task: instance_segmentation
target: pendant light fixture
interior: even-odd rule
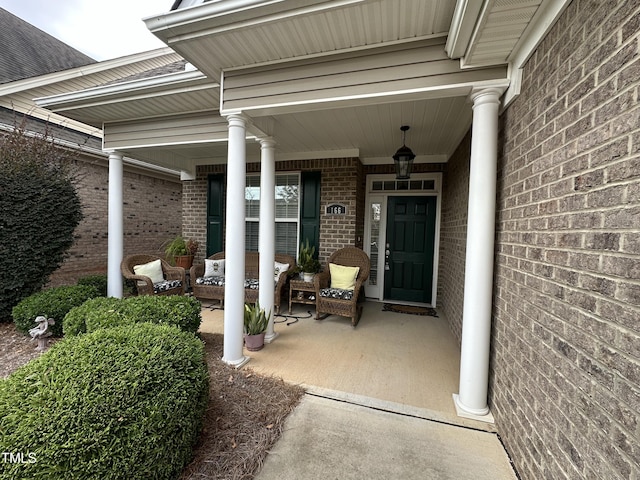
[[[393,156],[396,173],[396,179],[409,179],[410,177],[412,165],[415,155],[410,148],[405,145],[406,141],[406,132],[410,127],[405,125],[400,128],[403,133],[403,146],[399,148]]]

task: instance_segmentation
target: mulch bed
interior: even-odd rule
[[[237,369],[221,361],[223,346],[223,335],[204,333],[200,335],[205,344],[206,357],[210,374],[210,402],[204,420],[203,432],[194,452],[194,458],[184,471],[181,480],[204,479],[244,480],[254,478],[261,468],[268,452],[282,434],[285,419],[298,404],[304,393],[303,387],[289,384],[278,378],[265,376],[254,372],[249,368]],[[39,355],[35,348],[35,342],[15,329],[14,324],[0,323],[0,378],[5,378],[13,371]]]

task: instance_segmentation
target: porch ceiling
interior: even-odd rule
[[[219,117],[221,80],[224,72],[270,70],[286,64],[323,61],[335,54],[366,52],[382,45],[414,45],[437,38],[446,38],[444,58],[459,59],[461,72],[508,64],[511,76],[522,64],[570,0],[383,0],[215,0],[144,19],[149,29],[198,70],[167,77],[158,85],[146,80],[110,87],[114,91],[75,92],[66,103],[60,96],[42,100],[40,104],[75,119],[98,126],[115,122],[156,119],[177,114],[200,112]],[[440,162],[448,159],[471,124],[471,104],[466,98],[475,84],[463,84],[456,91],[424,92],[408,89],[395,96],[364,95],[349,102],[317,103],[305,108],[280,107],[253,113],[254,127],[248,133],[273,135],[277,143],[276,156],[277,160],[358,156],[367,164],[391,162],[391,156],[402,144],[400,125],[410,125],[406,143],[417,155],[416,162]],[[157,145],[119,145],[119,149],[132,156],[173,168],[192,168],[194,164],[226,162],[226,143],[212,140],[195,144],[181,143]],[[258,159],[258,143],[248,142],[248,161]],[[507,80],[518,86],[510,75]]]

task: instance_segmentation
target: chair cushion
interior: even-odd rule
[[[345,289],[331,288],[325,288],[320,290],[319,295],[323,297],[338,299],[345,300],[351,300],[353,297],[353,289],[349,290]]]
[[[149,277],[154,284],[164,282],[164,276],[160,258],[151,262],[144,264],[134,266],[133,269],[135,274]]]
[[[154,293],[158,293],[173,289],[173,288],[177,288],[182,286],[182,280],[164,280],[158,283],[154,283]]]
[[[248,289],[257,290],[259,289],[259,280],[257,279],[245,279],[244,286],[245,290],[247,287]]]
[[[205,259],[205,268],[204,277],[224,277],[225,271],[225,259],[217,260]]]
[[[354,290],[356,280],[360,267],[352,267],[329,263],[331,282],[330,288],[346,290]]]
[[[221,286],[225,285],[225,276],[207,276],[205,277],[198,277],[195,282],[198,285]]]
[[[276,261],[275,263],[274,274],[274,279],[276,284],[278,282],[281,275],[288,270],[290,265],[287,263],[281,263]]]

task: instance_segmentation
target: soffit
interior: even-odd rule
[[[297,1],[289,0],[278,5],[278,12],[272,4],[249,12],[244,11],[215,16],[205,14],[216,2],[208,2],[201,5],[170,13],[166,17],[178,18],[188,11],[203,11],[203,18],[166,27],[165,22],[155,18],[145,20],[151,31],[209,76],[218,79],[222,69],[254,65],[374,45],[408,39],[442,35],[447,34],[456,2],[448,0],[425,0]]]

